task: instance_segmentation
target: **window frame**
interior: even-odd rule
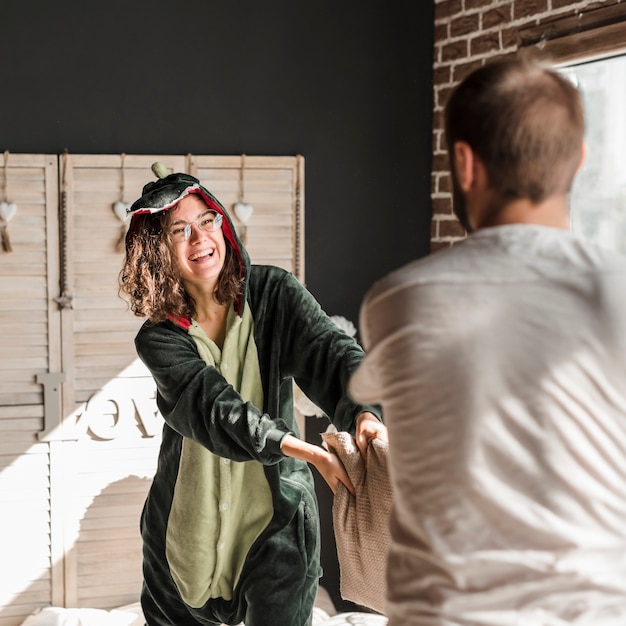
[[[569,64],[614,56],[626,52],[626,4],[621,4],[580,11],[573,15],[562,16],[537,24],[521,28],[518,33],[519,44],[518,49],[523,57],[559,65]]]

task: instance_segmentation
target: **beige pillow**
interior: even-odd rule
[[[352,496],[343,485],[339,485],[333,504],[333,521],[340,571],[340,593],[343,598],[384,614],[386,594],[386,573],[387,555],[390,543],[389,518],[392,500],[387,461],[389,445],[380,439],[375,439],[369,444],[365,463],[352,435],[346,432],[321,434],[330,452],[337,455],[344,465],[356,491],[356,497]]]

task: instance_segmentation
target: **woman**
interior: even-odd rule
[[[158,466],[142,515],[141,528],[144,545],[144,581],[141,602],[148,625],[235,624],[245,621],[246,626],[303,626],[310,623],[319,577],[319,526],[317,505],[309,463],[315,466],[334,492],[340,482],[355,493],[341,462],[323,448],[299,440],[293,414],[292,379],[327,413],[338,430],[353,432],[362,451],[373,437],[387,438],[376,408],[354,404],[346,393],[347,381],[364,356],[356,342],[333,324],[307,290],[289,273],[277,267],[252,265],[223,206],[192,175],[171,174],[144,186],[142,197],[129,208],[132,219],[126,239],[126,260],[120,276],[120,290],[136,315],[148,318],[135,339],[138,354],[156,381],[158,406],[165,420]]]

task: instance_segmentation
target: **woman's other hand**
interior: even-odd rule
[[[363,458],[366,459],[366,453],[368,445],[373,439],[377,438],[388,443],[388,433],[387,428],[372,412],[362,412],[357,416],[356,425],[356,442]]]

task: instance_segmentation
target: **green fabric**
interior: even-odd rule
[[[367,407],[353,403],[347,392],[348,380],[361,362],[363,353],[354,339],[336,327],[295,275],[275,266],[250,266],[245,296],[254,320],[254,335],[263,389],[263,407],[245,401],[216,368],[207,365],[199,355],[197,343],[184,322],[144,323],[135,340],[137,353],[156,381],[158,407],[165,420],[157,470],[142,514],[141,527],[144,550],[142,606],[148,625],[163,626],[216,623],[285,626],[304,626],[309,623],[320,572],[319,516],[312,472],[306,462],[283,455],[279,445],[288,432],[299,434],[293,411],[293,380],[328,416],[338,430],[354,433],[356,415]],[[173,580],[165,552],[167,524],[177,481],[183,440],[188,437],[216,455],[236,461],[260,461],[272,493],[274,509],[272,520],[250,549],[231,600],[210,599],[199,609],[184,603]],[[370,407],[378,415],[378,407]]]
[[[202,607],[210,597],[232,600],[233,590],[238,581],[249,549],[269,523],[273,515],[272,495],[261,463],[257,461],[237,462],[214,454],[191,439],[184,437],[178,473],[166,537],[166,553],[172,575],[182,598],[191,607]],[[263,392],[257,350],[253,335],[254,325],[250,308],[247,304],[240,318],[231,308],[227,322],[227,331],[222,351],[196,322],[192,322],[188,332],[195,340],[199,354],[206,364],[215,367],[243,398],[257,407],[263,407]]]
[[[299,434],[293,411],[293,380],[326,413],[338,430],[354,433],[356,415],[367,407],[354,403],[347,393],[348,380],[362,360],[363,352],[354,339],[336,327],[310,293],[291,273],[279,267],[252,265],[226,209],[202,185],[197,189],[209,206],[223,214],[222,232],[235,250],[243,272],[242,298],[234,303],[236,313],[243,316],[243,303],[247,301],[254,321],[254,336],[263,391],[260,405],[246,399],[227,379],[227,371],[206,364],[187,319],[174,319],[158,324],[146,322],[134,339],[138,355],[154,377],[157,389],[157,405],[165,421],[156,473],[141,516],[144,562],[141,601],[147,625],[162,626],[220,623],[283,626],[309,626],[320,573],[319,515],[312,472],[305,461],[284,456],[280,444],[287,433]],[[182,482],[196,482],[196,476],[179,480],[180,456],[186,457],[189,439],[213,454],[233,462],[257,462],[263,465],[264,474],[272,496],[273,518],[248,551],[230,600],[211,598],[199,608],[185,603],[174,580],[166,554],[168,527],[173,497]],[[191,500],[185,519],[198,520],[212,515],[193,511],[203,498]],[[156,186],[163,191],[171,183],[185,185],[185,175],[178,174]],[[247,513],[257,509],[239,498]],[[379,408],[370,408],[379,416]]]

